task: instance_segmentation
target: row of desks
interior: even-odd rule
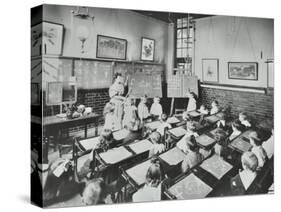
[[[201,198],[208,195],[213,189],[217,182],[231,170],[233,166],[222,159],[219,156],[215,155],[210,158],[205,160],[199,167],[192,169],[192,173],[176,178],[173,185],[167,191],[167,195],[171,195],[172,197],[183,198],[190,198],[189,194],[195,198]],[[145,139],[125,146],[121,146],[102,153],[98,154],[98,158],[101,163],[108,166],[115,165],[130,159],[151,149],[152,143],[148,140]],[[131,167],[123,166],[122,169],[122,177],[125,179],[136,188],[141,187],[145,181],[145,175],[149,166],[151,165],[150,159],[145,159],[144,161]],[[170,176],[173,175],[175,168],[179,166],[185,157],[185,153],[176,147],[175,147],[157,156],[164,165]],[[215,141],[212,137],[214,130],[212,130],[207,134],[203,134],[197,137],[197,141],[201,147],[206,147],[215,143]],[[169,129],[169,133],[174,136],[175,139],[179,139],[186,134],[185,125]],[[160,123],[157,121],[146,124],[152,129],[156,130]],[[180,188],[185,188],[182,184],[189,185],[190,181],[192,186],[189,186],[191,191],[187,189],[186,192],[180,191]],[[211,118],[207,117],[210,122],[214,123],[220,119],[214,115]],[[175,124],[180,123],[179,119],[173,118]],[[82,144],[90,139],[79,141]],[[93,147],[91,146],[83,145],[88,149]],[[119,133],[124,135],[125,133]],[[214,179],[209,181],[208,179]]]

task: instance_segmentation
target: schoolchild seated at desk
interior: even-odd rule
[[[153,103],[150,109],[150,114],[155,118],[160,118],[163,112],[162,105],[160,103],[160,97],[156,97],[153,99]]]
[[[253,147],[252,146],[251,152],[253,152],[257,158],[258,160],[258,169],[261,169],[266,161],[267,160],[267,156],[265,151],[263,147],[262,146],[262,141],[258,132],[254,131],[249,134],[249,136],[250,142]]]
[[[229,145],[229,139],[227,137],[227,133],[223,130],[219,128],[218,128],[215,133],[215,135],[214,137],[216,141],[216,143],[214,147],[214,151],[215,153],[223,158],[226,158],[230,156],[230,154],[228,154],[228,150],[227,146]]]
[[[164,136],[165,130],[166,128],[171,129],[172,127],[170,123],[169,125],[168,121],[167,123],[168,117],[166,114],[162,114],[161,117],[161,124],[158,126],[156,131],[160,133],[161,136]]]
[[[219,104],[217,100],[214,100],[211,104],[210,116],[211,115],[213,115],[219,112],[220,111],[219,106]]]
[[[202,104],[199,109],[198,112],[199,112],[204,115],[208,115],[209,113],[209,112],[205,105],[203,104]]]
[[[153,145],[149,152],[149,157],[151,157],[155,155],[159,154],[165,151],[165,146],[161,141],[161,136],[159,132],[155,131],[156,132],[152,132],[149,136],[149,138],[153,144]]]
[[[157,159],[152,159],[152,163],[150,167],[148,169],[146,175],[146,180],[145,185],[141,188],[135,193],[133,194],[132,199],[133,202],[155,201],[159,201],[161,200],[162,190],[162,182],[164,178],[164,173],[159,160]]]
[[[186,143],[188,151],[188,152],[184,160],[183,160],[181,168],[183,173],[187,172],[188,170],[195,166],[199,163],[204,160],[204,156],[199,152],[199,147],[197,144],[195,137],[193,135],[189,138],[191,139]]]
[[[228,131],[228,127],[226,123],[226,113],[224,112],[222,112],[217,115],[220,119],[216,124],[217,128],[220,128],[226,131]]]
[[[252,126],[252,125],[247,114],[248,113],[242,112],[240,113],[239,114],[239,121],[242,122],[240,123],[246,127],[244,128],[251,128]]]
[[[230,182],[231,190],[232,195],[241,195],[245,194],[247,190],[251,185],[255,179],[257,174],[256,172],[258,165],[258,160],[254,153],[250,152],[246,152],[242,155],[241,160],[243,170],[239,172],[236,176],[232,178]]]
[[[197,108],[197,102],[195,98],[195,93],[191,92],[188,91],[187,94],[187,96],[189,99],[186,111],[187,112],[195,111]]]
[[[274,153],[274,139],[273,135],[274,133],[274,129],[272,128],[271,134],[272,133],[270,138],[264,142],[263,142],[262,146],[264,149],[269,159],[272,158],[272,157]]]
[[[96,147],[102,149],[104,151],[106,151],[111,148],[115,147],[115,142],[112,131],[109,129],[104,128],[101,133],[100,136],[99,141],[99,145]]]
[[[110,149],[115,147],[116,145],[113,135],[112,131],[109,129],[104,128],[101,133],[100,135],[98,144],[94,147],[89,155],[91,157],[89,158],[92,162],[94,159],[94,154],[93,154],[95,150],[98,150],[102,152],[105,152]]]
[[[140,138],[142,132],[141,131],[141,125],[140,120],[137,117],[133,118],[123,127],[129,131],[128,135],[122,140],[122,144],[124,145],[125,144],[129,144],[127,143],[132,142],[139,138]]]
[[[191,136],[197,137],[199,136],[195,131],[195,125],[192,121],[188,121],[186,125],[187,131],[187,132],[183,138],[178,142],[177,142],[176,146],[184,152],[187,153],[188,151],[188,147],[186,143],[189,142]]]
[[[232,122],[232,132],[230,136],[229,135],[229,140],[231,141],[242,133],[244,129],[244,127],[238,119]]]
[[[86,205],[90,205],[105,204],[105,199],[107,195],[106,196],[105,188],[106,186],[104,180],[101,178],[96,178],[98,179],[93,179],[86,183],[86,185],[82,193],[82,198],[81,196],[82,202]]]

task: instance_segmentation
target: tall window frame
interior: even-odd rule
[[[183,70],[185,74],[187,74],[191,75],[192,73],[193,44],[194,26],[191,22],[187,15],[183,17],[180,17],[176,18],[175,29],[175,58],[174,68]]]

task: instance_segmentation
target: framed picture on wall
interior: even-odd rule
[[[202,81],[206,82],[217,83],[219,82],[219,60],[215,58],[206,58],[202,59]]]
[[[55,55],[57,56],[62,54],[63,38],[64,26],[61,24],[54,23],[48,22],[43,22],[41,23],[36,25],[31,28],[31,42],[32,56],[47,55]]]
[[[141,60],[146,61],[154,61],[155,44],[155,40],[153,39],[142,37],[141,44]]]
[[[258,63],[256,62],[228,62],[228,77],[229,79],[248,80],[258,80]]]
[[[101,35],[97,35],[97,42],[96,57],[99,58],[117,59],[122,60],[126,60],[127,42],[127,40],[119,38],[112,37]]]
[[[39,56],[42,54],[42,23],[38,24],[37,24],[31,27],[31,55],[32,57]]]

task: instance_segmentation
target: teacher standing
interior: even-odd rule
[[[114,113],[116,117],[115,129],[121,129],[122,125],[122,119],[124,111],[124,102],[126,98],[124,97],[125,93],[125,86],[127,86],[127,79],[125,83],[124,77],[119,73],[116,73],[113,84],[110,86],[109,90],[110,102],[114,103],[115,105],[115,109]]]

